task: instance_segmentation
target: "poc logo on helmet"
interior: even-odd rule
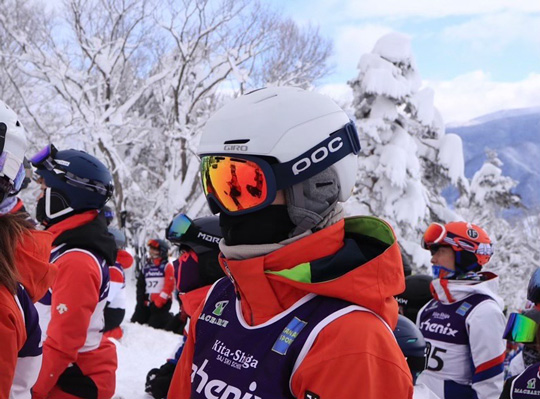
[[[337,151],[343,146],[343,142],[341,137],[337,137],[332,140],[325,146],[320,147],[314,150],[309,157],[305,157],[296,162],[292,167],[293,174],[297,175],[310,168],[312,164],[315,164],[320,162],[327,158],[329,154]]]

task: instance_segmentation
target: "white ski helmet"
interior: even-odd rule
[[[271,165],[274,170],[277,189],[287,189],[292,186],[296,186],[328,169],[333,170],[337,183],[336,201],[346,201],[350,196],[356,179],[357,163],[356,155],[360,149],[358,134],[354,125],[345,112],[327,96],[298,88],[286,87],[274,87],[257,90],[231,101],[209,119],[203,131],[198,151],[204,162],[204,157],[217,155],[260,158],[272,160]],[[212,201],[212,194],[205,188],[209,203],[214,213],[219,212],[218,204],[222,211],[229,213],[218,201]],[[203,187],[206,181],[203,175]]]
[[[25,176],[24,164],[24,160],[27,143],[25,130],[14,111],[2,101],[0,101],[0,192],[0,203],[6,195],[12,195],[17,193],[20,189]]]

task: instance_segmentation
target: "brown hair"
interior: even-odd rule
[[[0,216],[0,285],[4,286],[14,295],[17,290],[17,285],[19,278],[17,268],[15,262],[15,253],[17,244],[24,234],[28,234],[28,230],[33,229],[33,225],[26,219],[27,214],[8,214]]]

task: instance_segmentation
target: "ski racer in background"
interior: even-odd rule
[[[25,173],[23,162],[27,145],[25,130],[14,111],[9,108],[4,102],[0,101],[0,244],[0,323],[0,398],[23,399],[32,397],[30,390],[37,379],[42,360],[41,332],[34,302],[44,295],[53,282],[57,271],[56,266],[49,264],[49,257],[52,241],[52,234],[35,230],[34,225],[26,219],[27,215],[13,211],[18,202],[16,196],[22,186]]]
[[[423,384],[417,384],[417,379],[421,372],[425,369],[427,360],[426,353],[426,343],[422,334],[413,322],[403,315],[399,315],[398,321],[394,331],[394,335],[406,359],[413,378],[414,386],[414,394],[413,399],[438,399],[440,398],[430,391],[428,387]]]
[[[493,252],[491,241],[486,232],[477,225],[464,222],[452,222],[445,225],[434,223],[429,226],[423,235],[422,244],[424,248],[430,250],[433,274],[435,278],[432,283],[434,297],[418,314],[417,324],[425,337],[430,351],[426,370],[419,377],[419,382],[426,384],[432,391],[443,399],[458,399],[467,398],[490,399],[498,397],[502,390],[504,375],[505,342],[502,338],[506,322],[502,310],[504,301],[496,294],[498,287],[498,277],[492,272],[481,272],[482,267],[490,260]]]
[[[115,374],[117,366],[116,348],[113,342],[103,338],[104,319],[103,314],[109,290],[109,265],[113,265],[116,259],[116,245],[112,236],[108,233],[105,219],[99,211],[110,198],[113,191],[112,176],[106,166],[93,156],[74,149],[59,151],[52,145],[49,145],[30,159],[39,176],[42,190],[36,208],[36,219],[54,236],[53,247],[50,257],[51,262],[58,266],[58,275],[51,289],[36,305],[39,311],[41,328],[44,333],[43,364],[37,381],[33,389],[32,399],[51,398],[111,398],[115,390]]]
[[[182,334],[184,325],[188,316],[187,308],[191,309],[201,303],[204,299],[208,287],[224,275],[218,261],[219,248],[218,243],[222,239],[218,216],[203,217],[192,220],[186,215],[182,213],[173,218],[166,231],[166,238],[179,248],[179,257],[173,262],[176,286],[175,293],[180,305],[180,312],[173,319],[169,330]],[[207,289],[199,289],[205,287]]]
[[[185,322],[203,301],[212,283],[224,276],[218,261],[219,250],[218,243],[221,238],[221,232],[219,226],[219,218],[215,216],[197,218],[192,221],[186,214],[178,214],[167,227],[166,238],[180,248],[179,267],[175,267],[178,299],[180,303],[180,314],[174,318]],[[157,399],[162,399],[166,398],[176,365],[182,352],[185,339],[184,335],[178,347],[173,355],[161,367],[150,370],[146,379],[145,391]]]
[[[539,327],[540,321],[540,269],[537,269],[530,278],[528,287],[527,298],[535,306],[522,314],[518,313],[510,313],[504,334],[504,338],[512,342],[524,344],[523,351],[523,363],[526,368],[505,381],[504,388],[502,393],[499,399],[519,399],[536,398],[540,397],[540,331]]]
[[[359,139],[354,125],[345,112],[326,96],[297,88],[275,87],[255,91],[231,101],[209,119],[203,131],[199,150],[203,188],[212,211],[219,214],[223,239],[220,243],[220,263],[228,278],[222,278],[213,285],[204,303],[192,317],[186,344],[174,375],[168,397],[177,399],[210,398],[218,392],[233,393],[238,397],[276,398],[412,398],[413,386],[409,369],[392,333],[398,318],[397,304],[393,297],[404,289],[404,277],[399,248],[392,227],[375,217],[344,218],[341,203],[350,196],[355,180]]]
[[[169,311],[172,304],[172,295],[175,283],[174,272],[174,266],[168,261],[169,246],[166,241],[159,239],[152,239],[148,241],[148,257],[137,279],[137,287],[136,291],[137,299],[137,303],[131,322],[146,324],[154,328],[165,329],[170,322],[171,318]]]
[[[104,313],[105,322],[104,331],[105,336],[117,339],[121,339],[123,335],[123,331],[120,325],[125,317],[126,301],[126,294],[125,289],[126,285],[125,270],[130,268],[133,264],[134,260],[130,253],[125,250],[126,244],[126,238],[124,233],[117,228],[109,227],[108,230],[114,237],[117,248],[117,256],[115,264],[109,267],[110,279],[110,285],[108,298]]]

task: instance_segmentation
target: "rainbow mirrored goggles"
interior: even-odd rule
[[[351,153],[356,155],[360,150],[360,143],[354,123],[351,121],[342,128],[333,133],[325,140],[296,158],[284,163],[277,163],[272,159],[247,155],[213,154],[202,154],[201,159],[201,176],[204,193],[211,209],[214,214],[223,211],[229,214],[237,215],[256,211],[269,205],[275,200],[276,192],[304,181],[321,172]]]
[[[424,249],[430,249],[433,247],[434,251],[440,246],[450,246],[454,247],[454,250],[459,251],[463,250],[484,255],[493,255],[493,248],[491,244],[486,244],[484,243],[480,244],[455,236],[449,235],[445,226],[438,223],[431,223],[424,233],[422,239],[421,244]]]
[[[78,176],[67,170],[67,168],[61,163],[64,161],[55,158],[58,151],[54,145],[50,144],[34,155],[30,160],[33,166],[37,168],[39,173],[39,169],[44,169],[50,172],[53,172],[55,177],[62,180],[68,184],[75,187],[95,192],[108,198],[112,197],[114,187],[111,183],[106,185],[99,181]]]
[[[169,225],[166,232],[166,238],[170,241],[174,243],[180,243],[189,229],[192,225],[192,220],[185,214],[182,213],[174,217],[174,218]]]
[[[536,341],[536,336],[538,329],[538,324],[532,319],[522,314],[518,313],[511,313],[508,320],[503,337],[505,339],[513,342],[524,343],[532,343]]]

